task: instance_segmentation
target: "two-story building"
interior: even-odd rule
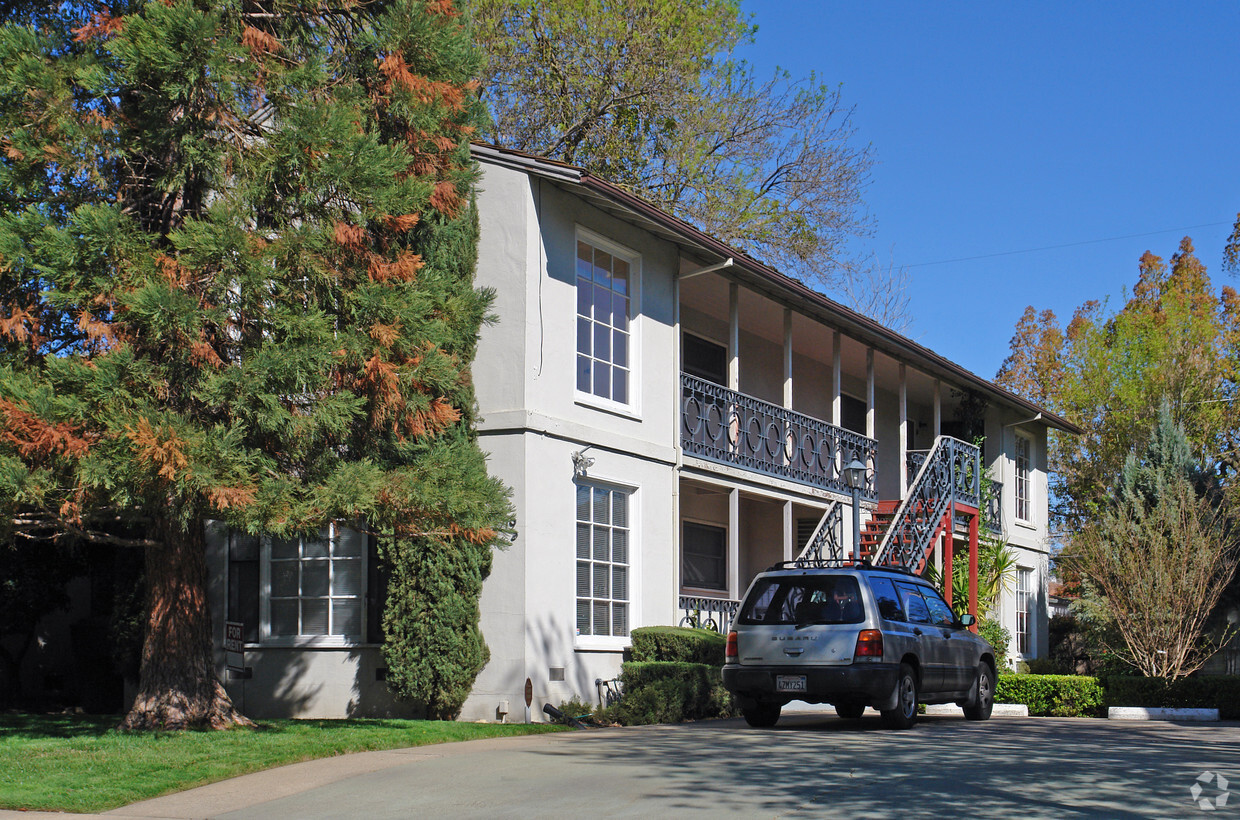
[[[598,697],[598,682],[615,678],[634,627],[697,622],[723,629],[751,577],[769,565],[803,554],[852,556],[854,534],[866,529],[865,555],[882,561],[903,550],[905,564],[942,564],[944,532],[963,544],[977,523],[979,461],[1001,491],[993,518],[1016,551],[1018,570],[999,607],[1016,659],[1046,652],[1047,498],[1046,429],[1076,430],[1069,423],[735,250],[605,181],[561,163],[485,146],[475,147],[483,172],[478,198],[481,225],[477,285],[494,290],[493,322],[484,327],[473,371],[481,415],[479,431],[492,473],[512,488],[518,537],[495,558],[481,601],[481,624],[491,655],[463,709],[462,719],[521,720],[528,680],[537,721],[541,704]],[[379,588],[373,544],[344,529],[295,542],[209,533],[214,619],[241,623],[244,673],[225,677],[231,696],[251,716],[329,717],[405,714],[387,690],[378,636]],[[320,579],[313,595],[287,581],[298,575]],[[846,467],[859,465],[856,509]],[[908,510],[934,508],[919,521]],[[984,434],[980,454],[969,442]]]
[[[482,418],[480,432],[493,472],[513,488],[519,538],[497,558],[482,599],[482,626],[492,655],[463,711],[466,718],[496,718],[497,710],[518,705],[528,677],[537,703],[596,697],[596,681],[614,678],[634,627],[695,621],[723,627],[752,576],[772,563],[797,557],[811,540],[851,555],[852,497],[843,468],[856,457],[867,467],[859,498],[865,528],[898,508],[939,436],[985,437],[980,456],[997,489],[996,519],[1018,558],[1012,588],[1001,598],[999,617],[1011,632],[1014,660],[1046,652],[1047,499],[1046,446],[1048,426],[1075,432],[1075,426],[777,272],[618,188],[571,166],[492,147],[477,147],[484,173],[478,200],[482,225],[477,285],[494,289],[497,321],[484,329],[474,372]],[[946,527],[965,538],[967,521]],[[926,561],[941,561],[941,546]]]

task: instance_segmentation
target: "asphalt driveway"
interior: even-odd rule
[[[928,717],[910,732],[883,731],[877,718],[848,722],[828,714],[786,715],[774,729],[754,730],[737,721],[590,731],[484,741],[349,756],[286,767],[114,810],[111,817],[335,818],[528,817],[1004,817],[1240,817],[1240,797],[1218,790],[1219,773],[1240,791],[1240,723],[1185,724],[1084,719],[999,718],[980,724],[953,717]],[[1209,800],[1214,810],[1201,810],[1197,800]]]

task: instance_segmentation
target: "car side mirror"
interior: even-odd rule
[[[969,613],[965,613],[958,618],[959,625],[966,627],[972,626],[976,623],[976,619],[974,615]]]

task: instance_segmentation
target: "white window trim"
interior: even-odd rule
[[[369,591],[369,545],[364,542],[361,559],[361,635],[355,638],[337,635],[317,636],[271,636],[271,536],[264,534],[261,538],[259,569],[260,575],[259,586],[260,604],[259,647],[351,648],[366,645]],[[338,526],[336,522],[330,522],[331,537],[335,537]]]
[[[723,530],[724,534],[724,564],[725,586],[729,575],[730,557],[728,547],[729,542],[728,537],[729,528],[727,524],[705,519],[690,517],[682,517],[678,535],[679,539],[679,548],[677,552],[678,573],[683,579],[684,543],[684,523],[691,523]],[[732,593],[726,587],[721,589],[691,586],[681,582],[680,593],[700,597],[718,597],[726,599],[732,599]]]
[[[640,254],[577,224],[572,252],[573,312],[573,352],[572,379],[575,402],[581,405],[641,420],[642,378],[640,368],[641,358],[642,314],[641,306],[642,286],[642,258]],[[578,241],[583,241],[614,256],[620,257],[630,264],[629,323],[629,402],[623,403],[604,398],[577,388],[576,381],[577,332],[576,327],[576,290],[577,286],[576,263],[576,246]]]
[[[578,486],[595,486],[627,493],[629,500],[629,553],[628,636],[576,635],[576,610],[577,598],[575,590],[576,555],[575,550],[570,554],[573,568],[571,606],[571,623],[574,637],[573,648],[579,651],[620,651],[630,646],[632,631],[643,624],[638,620],[640,595],[640,531],[639,486],[593,473],[581,479],[572,482],[574,497]],[[575,509],[572,518],[573,526],[568,543],[575,544],[576,517]]]
[[[1013,519],[1018,525],[1032,528],[1036,526],[1033,510],[1034,506],[1034,443],[1032,437],[1014,431],[1012,466],[1013,466],[1012,493]],[[1025,443],[1026,474],[1025,501],[1027,517],[1021,517],[1017,492],[1019,480],[1019,449],[1021,440]]]

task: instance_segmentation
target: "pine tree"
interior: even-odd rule
[[[144,547],[150,611],[138,699],[123,725],[127,728],[213,726],[242,722],[212,670],[203,522],[216,518],[239,530],[285,535],[316,531],[328,520],[362,522],[381,537],[395,577],[433,594],[455,583],[461,590],[440,627],[405,626],[398,593],[387,616],[390,656],[425,663],[432,651],[415,643],[439,640],[459,666],[454,679],[397,672],[397,690],[439,717],[453,714],[486,656],[477,627],[477,596],[508,508],[504,487],[488,476],[472,428],[474,405],[469,369],[488,299],[472,287],[477,229],[468,139],[485,117],[472,80],[479,63],[450,0],[381,0],[335,4],[243,0],[119,0],[91,14],[70,6],[0,31],[0,500],[3,524],[22,548],[63,537]]]

